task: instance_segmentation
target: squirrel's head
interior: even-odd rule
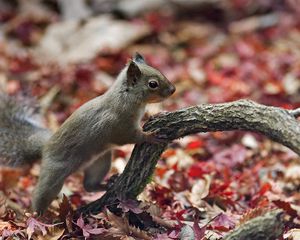
[[[127,85],[129,90],[137,95],[142,97],[144,101],[148,103],[152,103],[159,102],[170,96],[174,93],[176,89],[174,85],[169,81],[167,79],[163,74],[156,69],[148,65],[147,64],[142,56],[138,53],[136,53],[133,58],[128,64],[126,75],[127,75]]]

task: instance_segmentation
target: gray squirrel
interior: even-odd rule
[[[79,107],[61,126],[55,133],[40,125],[36,118],[37,114],[24,103],[20,103],[4,94],[0,94],[0,165],[15,167],[29,164],[41,158],[42,159],[40,176],[33,195],[32,206],[33,210],[39,214],[43,214],[62,188],[65,179],[70,175],[80,169],[84,170],[84,178],[83,185],[87,191],[97,191],[102,190],[102,181],[110,169],[111,161],[111,149],[115,146],[132,143],[153,142],[164,141],[153,133],[144,133],[139,125],[147,103],[160,102],[175,92],[175,86],[167,80],[165,76],[156,69],[148,65],[140,54],[136,53],[133,58],[120,73],[114,83],[106,93],[91,100]]]

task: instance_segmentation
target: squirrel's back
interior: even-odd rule
[[[36,107],[29,99],[19,99],[10,96],[0,91],[0,165],[4,165],[12,167],[16,167],[29,164],[41,158],[42,149],[44,144],[51,137],[51,132],[42,126],[40,118]]]

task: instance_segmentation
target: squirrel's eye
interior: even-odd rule
[[[155,80],[151,80],[148,82],[148,86],[152,89],[154,89],[158,88],[158,84],[159,85],[157,81]]]

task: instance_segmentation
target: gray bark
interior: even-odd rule
[[[158,136],[170,141],[191,134],[202,132],[220,131],[241,130],[252,131],[261,133],[273,140],[286,146],[300,155],[300,126],[296,119],[300,110],[285,110],[280,108],[258,104],[252,101],[246,100],[240,100],[238,101],[221,104],[205,104],[167,113],[163,113],[157,116],[152,117],[144,126],[144,131],[158,131]],[[130,159],[123,173],[118,177],[114,183],[101,198],[79,209],[78,211],[87,214],[91,213],[95,214],[101,211],[104,206],[111,206],[120,199],[134,199],[142,191],[151,178],[158,159],[167,146],[167,143],[154,144],[145,143],[135,146]]]
[[[273,210],[261,216],[256,217],[250,220],[239,226],[225,237],[224,240],[271,240],[278,239],[283,232],[284,228],[282,216],[283,212],[280,210]]]

